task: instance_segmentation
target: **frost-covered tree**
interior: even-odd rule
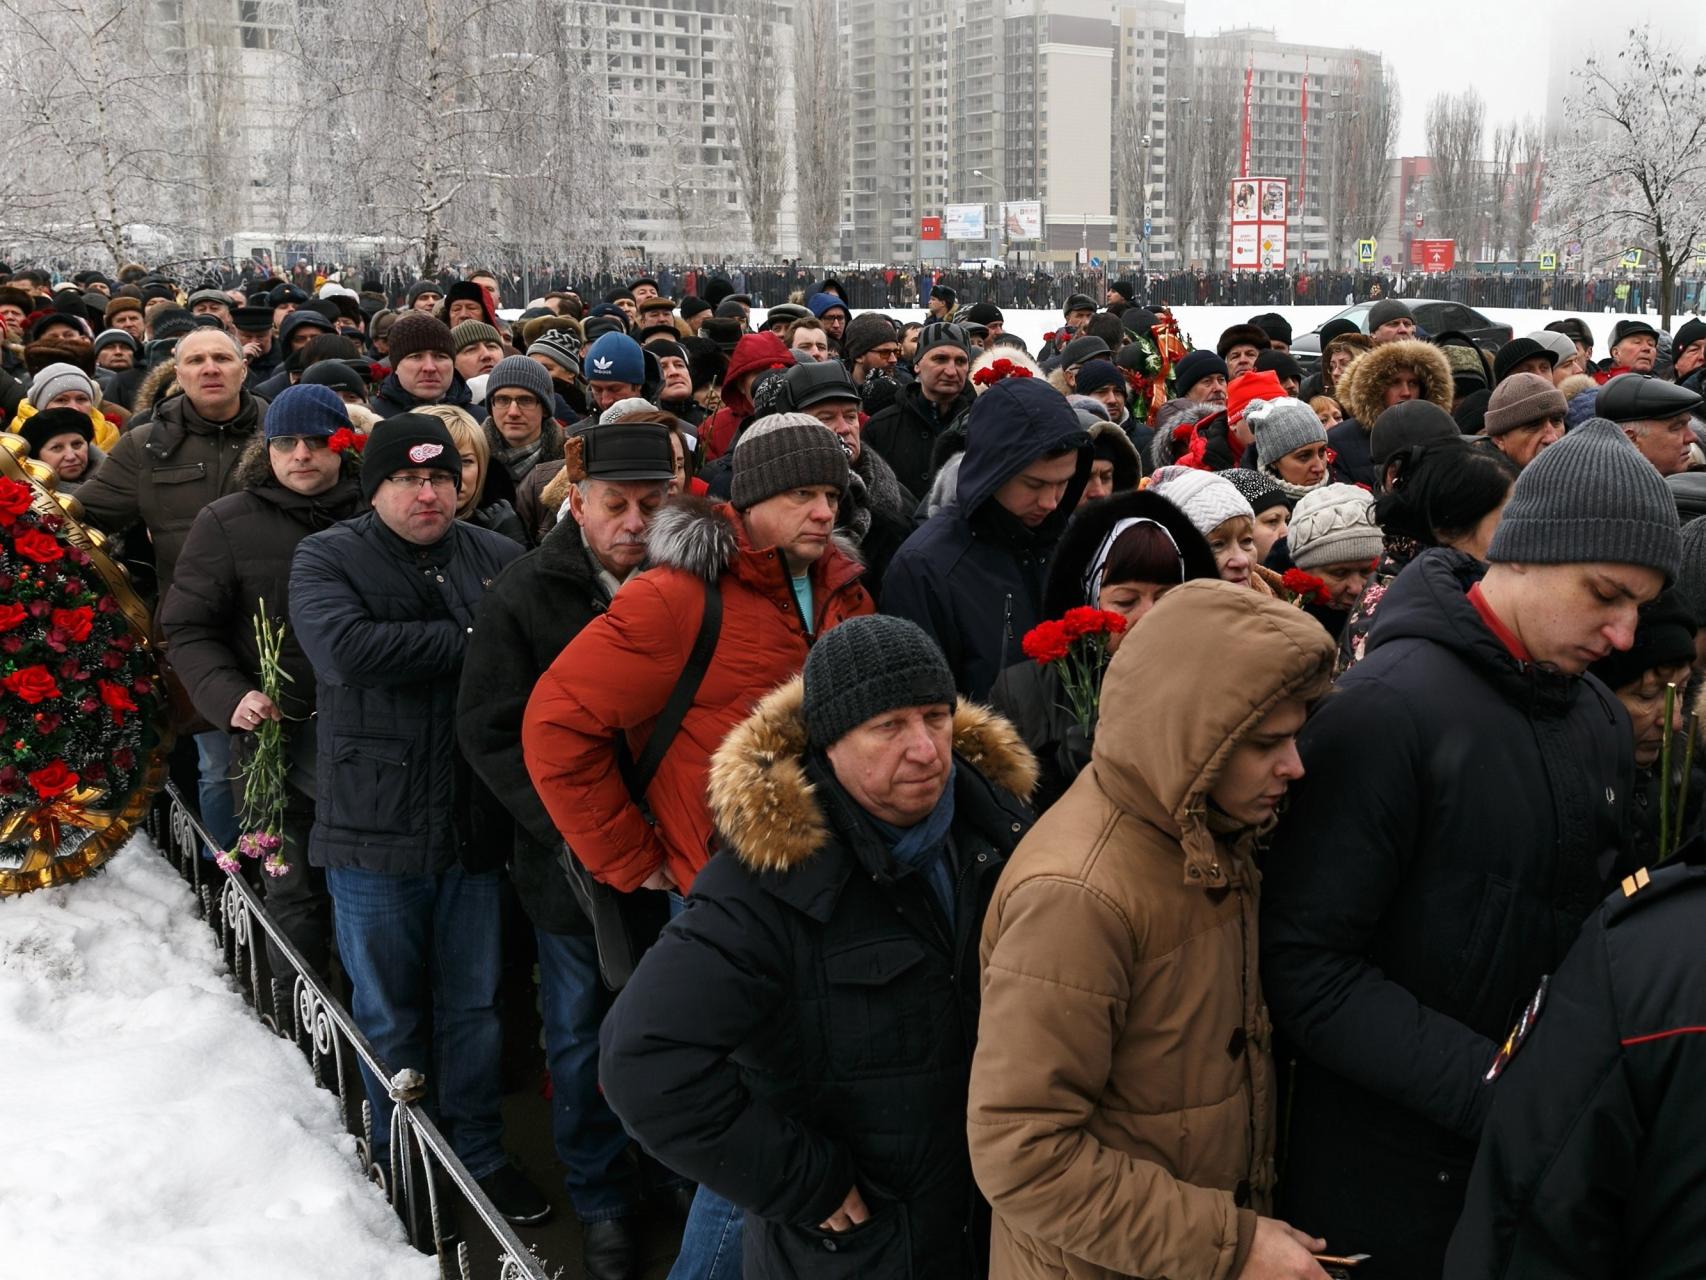
[[[1566,100],[1573,131],[1560,140],[1548,166],[1546,221],[1560,235],[1574,235],[1608,258],[1626,248],[1641,248],[1658,271],[1661,323],[1669,325],[1677,276],[1706,237],[1706,59],[1688,60],[1654,42],[1649,27],[1633,28],[1614,54],[1595,55],[1577,72]]]
[[[740,149],[737,172],[755,248],[763,255],[775,250],[786,160],[786,141],[773,97],[762,88],[776,84],[781,74],[777,33],[781,10],[775,0],[727,0],[732,73],[722,85],[724,110],[733,118],[735,136]]]

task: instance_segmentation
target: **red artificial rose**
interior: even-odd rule
[[[0,632],[11,631],[24,623],[28,616],[27,610],[20,604],[14,601],[10,601],[0,605]]]
[[[61,543],[51,535],[36,529],[25,529],[14,538],[13,547],[17,554],[29,560],[44,565],[56,562],[63,558],[65,551]]]
[[[0,476],[0,525],[10,526],[16,519],[30,508],[32,496],[29,486]]]
[[[11,673],[0,680],[0,687],[25,702],[33,705],[59,696],[60,691],[52,674],[43,665],[34,665]]]
[[[113,763],[116,768],[128,771],[135,765],[135,754],[129,747],[119,749],[113,753]]]
[[[27,774],[28,780],[40,798],[44,800],[53,799],[76,787],[80,781],[78,775],[67,768],[63,761],[56,760],[43,768]]]
[[[114,723],[122,723],[124,712],[138,710],[130,693],[125,687],[102,679],[99,684],[102,703],[111,711]]]
[[[52,626],[65,632],[73,642],[80,643],[88,639],[93,625],[93,610],[86,606],[69,609],[56,609],[52,611],[50,622]]]
[[[1064,659],[1069,651],[1071,640],[1062,624],[1057,621],[1046,621],[1029,630],[1022,640],[1022,650],[1027,657],[1042,665]]]

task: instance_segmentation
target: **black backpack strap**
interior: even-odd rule
[[[656,721],[642,753],[626,776],[631,797],[644,808],[644,797],[651,781],[678,732],[707,672],[719,639],[723,610],[721,594],[715,582],[704,580],[705,599],[701,623],[692,651],[664,707]]]

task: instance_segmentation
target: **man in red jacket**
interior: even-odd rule
[[[565,840],[592,875],[619,890],[670,889],[685,894],[711,853],[713,832],[704,791],[710,755],[764,694],[800,671],[812,640],[845,618],[875,611],[860,581],[864,567],[832,538],[836,514],[849,480],[847,454],[830,429],[805,414],[763,418],[746,430],[733,454],[731,503],[712,505],[689,499],[676,500],[655,518],[647,533],[650,568],[626,584],[607,612],[583,629],[542,676],[529,701],[523,725],[523,751],[535,789]],[[614,743],[621,732],[638,759],[694,648],[706,602],[706,582],[722,597],[719,640],[698,689],[644,796],[651,818],[627,792]]]

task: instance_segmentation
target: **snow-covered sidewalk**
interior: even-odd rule
[[[261,1280],[265,1277],[424,1280],[437,1274],[434,1262],[411,1249],[393,1212],[359,1173],[332,1095],[316,1088],[300,1051],[262,1026],[233,988],[208,925],[196,917],[188,886],[140,835],[92,879],[0,902],[0,1072],[6,1099],[0,1110],[0,1275],[61,1280]]]

